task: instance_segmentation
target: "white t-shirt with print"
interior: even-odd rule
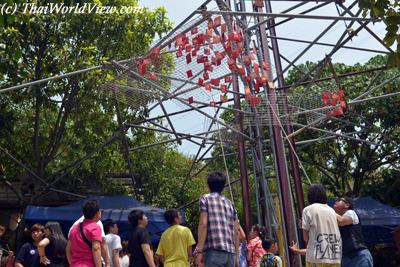
[[[335,263],[339,264],[341,261],[342,244],[335,211],[326,204],[315,203],[308,206],[303,209],[302,225],[302,229],[309,231],[309,238],[306,253],[306,261],[310,263]]]
[[[108,247],[108,251],[110,259],[110,266],[113,267],[112,252],[113,250],[117,249],[118,251],[122,249],[121,238],[117,235],[110,233],[105,236],[105,241]],[[118,260],[119,258],[119,252],[118,255]]]
[[[350,217],[352,219],[353,223],[353,225],[355,225],[359,224],[359,219],[355,211],[353,210],[348,210],[342,215],[345,216]]]

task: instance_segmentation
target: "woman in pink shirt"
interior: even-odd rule
[[[249,236],[251,240],[250,241],[247,248],[247,259],[249,263],[249,267],[257,267],[260,259],[266,252],[263,248],[262,246],[262,242],[266,237],[267,232],[265,227],[262,226],[257,224],[258,225],[253,225],[253,226],[250,232]]]

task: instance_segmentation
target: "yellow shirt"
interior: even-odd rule
[[[189,228],[179,225],[171,226],[162,234],[159,245],[157,249],[156,254],[163,256],[164,262],[164,267],[189,267],[187,248],[195,244],[195,241],[191,232]]]

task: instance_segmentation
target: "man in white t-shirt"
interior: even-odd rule
[[[309,205],[303,209],[302,223],[303,235],[304,239],[307,244],[306,255],[306,266],[317,265],[321,263],[325,266],[340,266],[341,260],[342,242],[336,218],[336,214],[334,210],[327,205],[327,199],[326,192],[323,186],[319,184],[314,184],[309,187],[308,196]]]
[[[362,267],[373,267],[373,261],[372,256],[367,247],[364,241],[360,221],[358,216],[353,209],[353,202],[351,198],[345,197],[341,198],[337,199],[334,205],[334,209],[337,214],[337,221],[339,225],[339,229],[342,237],[343,247],[342,252],[343,254],[341,266],[344,267],[349,267],[353,266]]]
[[[109,256],[111,260],[110,261],[110,266],[113,267],[121,267],[119,255],[119,252],[122,248],[121,239],[118,235],[118,226],[116,222],[112,220],[105,220],[104,223],[105,233],[106,231],[105,241],[108,247]]]
[[[108,248],[105,241],[105,234],[103,224],[100,219],[97,223],[100,226],[101,230],[101,234],[103,241],[101,244],[101,253],[102,259],[104,263],[105,267],[110,267],[110,259],[108,251]],[[83,222],[85,218],[83,216],[73,223],[73,224],[69,230],[68,234],[68,238],[69,240],[70,233],[73,227],[78,224]]]

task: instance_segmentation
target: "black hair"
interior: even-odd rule
[[[128,216],[128,220],[134,229],[135,228],[138,226],[139,220],[142,220],[145,213],[143,210],[137,209],[135,209],[131,211]]]
[[[327,197],[325,188],[320,184],[311,184],[308,190],[308,199],[309,205],[316,203],[325,204],[327,203]]]
[[[43,234],[44,230],[44,226],[40,224],[36,223],[34,224],[30,227],[29,232],[32,233],[36,231],[41,231]]]
[[[53,245],[55,249],[55,253],[58,257],[63,258],[65,257],[65,251],[67,243],[67,241],[63,233],[59,223],[55,221],[50,221],[46,223],[45,228],[46,229],[50,230],[50,234],[54,240],[54,244]],[[49,238],[49,236],[46,237]]]
[[[178,218],[179,217],[179,213],[178,210],[174,209],[170,209],[166,211],[165,210],[164,217],[165,219],[169,225],[171,225],[175,223],[175,218]]]
[[[224,188],[226,183],[226,179],[225,175],[221,172],[212,172],[214,173],[210,173],[207,180],[208,186],[211,192],[215,192],[220,193],[222,192]]]
[[[342,197],[338,199],[344,202],[349,205],[348,209],[351,210],[355,209],[354,208],[353,199],[349,197],[345,196]]]
[[[273,244],[277,242],[275,239],[270,239],[266,238],[268,239],[263,239],[262,242],[262,246],[264,250],[269,250]]]
[[[257,224],[255,225],[253,225],[252,228],[255,232],[256,231],[261,240],[262,240],[266,239],[267,235],[267,228],[261,225]]]
[[[116,222],[114,220],[108,219],[103,222],[104,228],[105,233],[107,234],[111,231],[109,230],[116,225]]]
[[[98,202],[94,200],[89,200],[91,201],[87,201],[82,207],[82,211],[85,219],[93,219],[98,211],[99,211],[99,206]]]

